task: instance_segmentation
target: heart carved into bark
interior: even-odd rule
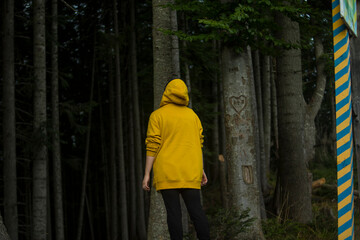
[[[233,96],[229,98],[229,101],[232,108],[239,114],[241,113],[246,106],[247,104],[247,100],[245,96],[243,95],[241,95],[237,97]]]

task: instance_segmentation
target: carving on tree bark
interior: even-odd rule
[[[247,104],[247,100],[245,96],[243,95],[237,96],[239,97],[232,96],[229,98],[229,102],[231,106],[235,111],[236,113],[240,115],[240,114],[245,108]]]
[[[253,169],[251,165],[243,165],[242,168],[243,179],[246,184],[253,184],[254,180],[253,173]]]

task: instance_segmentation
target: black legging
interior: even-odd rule
[[[198,239],[201,240],[210,240],[209,231],[209,227],[208,223],[207,218],[202,208],[200,200],[200,189],[167,189],[165,190],[161,190],[161,192],[167,212],[167,222],[171,240],[183,240],[182,217],[180,199],[179,195],[181,194],[184,201],[190,217],[194,224]]]

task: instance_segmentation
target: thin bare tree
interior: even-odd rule
[[[137,198],[136,202],[137,210],[136,218],[138,238],[141,240],[146,240],[145,208],[144,207],[144,193],[140,186],[141,186],[143,174],[143,167],[142,158],[143,160],[142,149],[143,143],[141,133],[140,111],[139,98],[138,78],[137,71],[138,73],[137,64],[137,53],[136,34],[136,30],[135,1],[130,1],[130,15],[131,33],[130,38],[131,70],[131,85],[132,99],[133,109],[134,131],[135,162],[136,168],[136,185],[135,189]]]
[[[56,240],[65,240],[64,231],[64,224],[62,184],[62,171],[61,160],[60,137],[59,110],[59,80],[58,57],[58,0],[52,0],[52,23],[51,30],[52,34],[51,53],[51,88],[52,92],[51,96],[52,104],[52,128],[53,132],[52,139],[52,147],[53,169],[53,177],[54,179],[53,183],[55,218],[55,230]]]
[[[3,144],[4,158],[3,160],[4,164],[3,168],[4,184],[4,211],[5,225],[7,226],[10,237],[14,240],[18,240],[18,218],[17,195],[17,184],[16,161],[16,127],[15,104],[15,82],[14,59],[14,1],[8,0],[4,0],[2,8],[3,11],[2,16],[2,27],[3,31],[2,46],[2,57],[3,65],[2,63],[3,81],[3,95],[2,99],[3,105]]]
[[[87,127],[86,139],[85,152],[83,169],[82,176],[82,184],[80,200],[79,214],[78,221],[77,234],[76,238],[77,240],[81,240],[83,225],[85,208],[86,192],[87,177],[89,158],[90,151],[90,147],[92,120],[92,108],[90,107],[88,120]],[[90,88],[90,96],[89,103],[91,104],[93,100],[94,90],[95,74],[96,52],[95,46],[96,42],[94,39],[93,59],[92,60],[91,85]]]
[[[117,1],[118,0],[114,0],[113,3],[114,24],[115,42],[115,117],[116,121],[115,123],[116,146],[116,156],[118,164],[118,185],[119,183],[118,190],[119,205],[121,239],[126,240],[129,238],[128,229],[127,199],[126,183],[125,176],[125,165],[123,143],[122,111],[121,88],[120,61],[120,51],[118,18]]]
[[[41,240],[46,239],[47,223],[47,175],[47,137],[46,124],[47,120],[46,113],[46,56],[45,25],[45,0],[33,0],[33,21],[34,27],[33,31],[34,37],[33,41],[34,61],[34,139],[33,182],[33,224],[32,231],[34,240]]]

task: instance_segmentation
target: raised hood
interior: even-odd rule
[[[189,102],[188,90],[186,84],[180,79],[175,79],[171,81],[170,81],[166,87],[161,100],[160,107],[171,103],[179,105],[188,106]]]

